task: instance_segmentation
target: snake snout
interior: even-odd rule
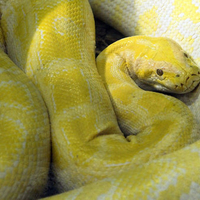
[[[175,88],[174,88],[176,93],[183,93],[181,94],[185,93],[190,92],[196,88],[200,81],[200,73],[199,71],[196,73],[187,74],[186,77],[185,75],[181,82],[175,84]],[[177,76],[175,77],[181,77],[179,76],[181,75]]]

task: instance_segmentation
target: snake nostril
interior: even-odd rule
[[[185,84],[181,83],[181,87],[183,87],[183,85]]]
[[[186,53],[184,53],[184,55],[187,59],[188,58],[188,54]]]

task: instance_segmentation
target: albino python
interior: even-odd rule
[[[0,148],[1,152],[0,171],[0,199],[34,199],[38,198],[45,186],[50,162],[50,142],[52,153],[52,168],[55,178],[55,184],[59,192],[70,191],[45,199],[200,199],[200,142],[199,127],[200,117],[198,113],[200,98],[199,86],[193,91],[200,81],[200,45],[200,2],[196,0],[174,0],[158,1],[154,0],[142,1],[127,1],[112,0],[90,1],[93,9],[97,16],[103,17],[109,23],[127,35],[166,36],[174,40],[162,38],[155,38],[144,36],[136,36],[124,39],[113,44],[103,51],[97,59],[97,69],[95,64],[94,51],[94,21],[88,0],[0,0],[2,36],[1,43],[2,48],[4,38],[7,55],[1,49],[0,56],[0,82],[1,86],[0,107]],[[136,86],[146,87],[146,83],[150,83],[149,87],[158,89],[165,92],[175,92],[182,101],[168,95],[143,90]],[[145,67],[147,63],[150,68]],[[176,42],[182,46],[183,50]]]

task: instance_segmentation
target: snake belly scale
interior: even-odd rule
[[[178,199],[191,198],[200,195],[200,176],[199,172],[200,166],[199,158],[200,152],[199,131],[192,113],[184,103],[170,96],[143,91],[135,84],[126,71],[108,76],[115,82],[110,85],[117,100],[113,100],[110,92],[105,90],[105,79],[100,76],[104,69],[100,67],[96,68],[94,54],[95,43],[94,38],[94,21],[89,2],[84,0],[1,0],[1,24],[8,54],[15,64],[22,69],[39,90],[48,110],[51,128],[52,162],[52,167],[55,178],[56,185],[59,191],[73,190],[48,199],[168,199],[174,196]],[[117,60],[113,62],[127,66],[121,56],[115,56]],[[104,53],[99,58],[99,62],[105,62]],[[109,53],[111,61],[115,53]],[[121,116],[128,120],[125,122],[121,121]],[[121,86],[122,92],[116,92]],[[122,110],[122,114],[118,111],[119,106]],[[128,132],[125,137],[123,131]],[[112,62],[107,59],[108,65]],[[136,102],[132,101],[134,95]],[[121,124],[120,129],[117,122]],[[118,84],[117,88],[113,84]],[[120,116],[120,120],[115,117]]]

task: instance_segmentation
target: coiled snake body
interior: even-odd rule
[[[187,21],[180,31],[190,29],[187,23],[189,16],[192,22],[191,34],[181,35],[173,25],[176,21],[167,23],[169,27],[163,26],[162,31],[157,31],[160,26],[152,21],[147,32],[143,22],[148,19],[150,14],[158,14],[156,8],[161,8],[161,12],[165,15],[165,8],[153,1],[155,5],[148,11],[148,2],[133,1],[141,8],[146,4],[146,9],[139,18],[138,24],[134,23],[133,28],[127,35],[142,34],[150,35],[154,32],[156,36],[168,36],[182,45],[192,58],[173,41],[162,38],[156,40],[150,37],[140,36],[125,39],[112,45],[98,57],[96,69],[94,54],[94,29],[93,16],[87,0],[0,0],[2,16],[1,24],[8,54],[15,64],[21,68],[27,75],[29,79],[22,73],[26,80],[24,84],[32,85],[25,88],[26,93],[31,93],[36,100],[31,112],[37,111],[44,118],[30,117],[36,121],[32,122],[24,116],[25,124],[34,126],[27,129],[34,129],[37,133],[31,133],[33,139],[18,143],[7,140],[8,146],[11,150],[7,149],[4,141],[0,143],[0,148],[6,148],[7,154],[12,155],[11,149],[20,149],[27,144],[28,152],[35,149],[29,158],[27,153],[18,164],[14,159],[3,160],[4,153],[0,158],[5,162],[13,162],[17,172],[10,174],[27,177],[21,181],[3,177],[5,169],[1,169],[0,174],[1,182],[0,193],[5,195],[4,199],[34,199],[47,177],[49,158],[49,130],[47,113],[42,98],[44,99],[49,114],[51,133],[52,157],[52,167],[57,187],[59,191],[73,190],[48,199],[179,199],[198,199],[200,195],[200,155],[199,130],[198,103],[199,87],[188,95],[184,94],[181,98],[188,106],[176,98],[158,93],[144,91],[137,86],[133,80],[142,79],[144,84],[148,81],[151,86],[163,90],[177,90],[179,94],[192,90],[199,82],[199,70],[196,64],[200,64],[200,57],[198,50],[200,41],[199,34],[199,28],[198,16],[199,2],[186,1],[185,10],[175,6],[184,5],[179,1],[167,1],[175,10],[170,10],[172,19],[177,15]],[[131,1],[122,1],[130,7],[118,6],[112,9],[113,1],[102,1],[100,6],[104,4],[106,17],[111,23],[115,23],[115,17],[123,10],[131,9]],[[23,78],[11,78],[12,81],[4,81],[5,76],[2,72],[1,86],[6,86],[13,82],[17,83]],[[11,101],[11,96],[16,100],[19,92],[10,91],[7,92],[8,97],[4,102]],[[130,31],[119,20],[116,26],[123,30]],[[16,196],[14,197],[9,191],[10,183]],[[150,64],[152,70],[145,69],[146,63]],[[33,166],[29,172],[25,162]],[[4,134],[11,131],[12,127],[3,122],[9,127]],[[22,108],[25,101],[20,95]],[[91,1],[94,11],[96,8],[95,2]],[[115,14],[105,8],[117,11]],[[1,71],[9,70],[9,66]],[[4,194],[5,187],[9,190]],[[192,10],[193,16],[188,12]],[[40,95],[35,86],[40,90]]]

